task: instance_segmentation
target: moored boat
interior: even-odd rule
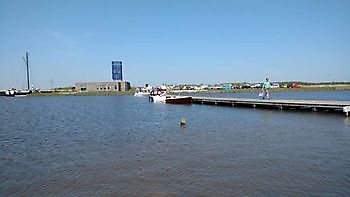
[[[166,95],[151,95],[149,98],[150,103],[151,102],[158,103],[165,103],[166,101]]]
[[[17,97],[26,96],[32,93],[32,91],[30,90],[18,90],[15,92],[15,96]]]
[[[29,90],[22,90],[10,89],[12,90],[1,91],[0,96],[15,97],[27,96],[27,95],[31,93],[31,91]]]
[[[153,88],[150,85],[149,87],[147,83],[145,86],[146,87],[140,87],[136,88],[134,95],[134,96],[139,97],[149,96]]]
[[[27,57],[23,58],[25,62],[26,66],[27,78],[27,90],[16,90],[15,88],[9,89],[11,90],[0,91],[0,96],[14,97],[23,96],[27,96],[27,95],[32,93],[31,89],[30,91],[30,86],[29,71],[29,67],[28,52],[26,52],[26,56]]]
[[[165,99],[165,103],[170,104],[191,104],[192,102],[192,97],[188,96],[170,96],[172,97],[168,97]]]
[[[179,96],[171,95],[167,95],[166,87],[164,86],[159,87],[161,88],[154,89],[150,92],[149,101],[151,102],[158,103],[177,104],[191,104],[192,102],[192,97],[190,96],[183,96],[177,95]]]
[[[17,92],[13,89],[9,90],[6,90],[4,95],[2,96],[14,97],[16,93]]]
[[[166,91],[166,87],[165,86],[161,86],[160,88],[153,89],[150,93],[149,97],[149,101],[151,102],[158,103],[165,103],[165,101],[167,97]]]
[[[150,95],[150,91],[145,90],[137,89],[135,93],[134,92],[134,96],[139,97],[149,96]]]

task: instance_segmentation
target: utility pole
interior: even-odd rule
[[[26,52],[26,58],[25,63],[26,61],[27,75],[27,86],[28,90],[30,90],[30,86],[29,73],[29,65],[28,56],[28,52]]]

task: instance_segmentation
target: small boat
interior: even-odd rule
[[[149,96],[151,91],[151,89],[137,88],[136,89],[136,90],[134,94],[134,96],[139,97]]]
[[[136,92],[135,91],[134,96],[139,97],[144,97],[149,96],[150,93],[148,92]]]
[[[15,93],[15,97],[21,97],[26,96],[32,93],[32,91],[30,90],[17,90]]]
[[[151,95],[149,96],[149,100],[150,102],[159,103],[166,103],[166,97],[168,96],[164,95]]]
[[[28,52],[26,52],[26,56],[27,57],[23,58],[25,62],[26,66],[27,80],[27,90],[17,90],[14,88],[13,88],[9,90],[4,91],[0,91],[0,96],[15,97],[22,96],[26,96],[32,93],[32,91],[30,89],[29,69],[29,63],[28,56]]]
[[[165,103],[165,101],[167,97],[166,92],[166,87],[164,86],[159,87],[161,88],[154,89],[150,92],[149,96],[149,100],[150,102],[159,103]]]
[[[6,90],[2,96],[13,97],[14,97],[16,93],[17,92],[13,89],[9,90]]]
[[[169,96],[171,97],[166,97],[165,102],[165,103],[170,104],[192,104],[192,97],[188,96]]]
[[[149,87],[147,83],[144,87],[137,87],[135,91],[134,96],[139,97],[149,96],[153,88],[150,85]]]
[[[19,97],[26,96],[32,92],[29,90],[17,90],[13,88],[13,89],[8,90],[4,91],[2,91],[0,92],[0,96],[13,97]]]
[[[191,104],[192,102],[192,97],[188,96],[171,96],[163,94],[159,94],[161,95],[150,95],[149,100],[151,102],[158,103],[175,104]]]
[[[178,95],[178,96],[171,95],[167,95],[166,88],[165,86],[161,86],[160,88],[155,89],[150,92],[149,101],[151,102],[158,103],[177,104],[191,104],[192,102],[192,97],[190,96],[182,96]]]

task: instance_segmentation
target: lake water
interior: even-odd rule
[[[316,196],[350,196],[350,120],[342,114],[301,112],[199,105],[172,105],[149,103],[147,98],[138,98],[131,96],[69,96],[65,97],[50,97],[0,98],[0,147],[0,196],[174,196]],[[341,100],[350,100],[350,91],[338,91],[334,92],[288,92],[272,93],[273,98],[326,99]],[[230,94],[210,95],[213,96],[238,97],[253,97],[257,94]],[[185,118],[187,123],[185,128],[179,128],[180,118]]]

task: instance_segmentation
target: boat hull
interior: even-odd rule
[[[140,92],[136,92],[138,93],[134,93],[134,96],[139,97],[146,97],[150,95],[150,93]]]
[[[1,91],[0,96],[13,97],[16,95],[16,91],[14,90],[7,90],[2,92]]]
[[[5,90],[7,91],[2,91],[0,92],[0,96],[13,97],[17,97],[26,96],[30,94],[31,92],[32,91],[24,90]]]
[[[166,99],[166,96],[164,95],[165,96],[155,95],[153,96],[149,96],[149,100],[150,102],[159,103],[165,103]]]
[[[192,104],[192,97],[174,97],[172,98],[167,98],[165,101],[165,103],[170,104]]]

